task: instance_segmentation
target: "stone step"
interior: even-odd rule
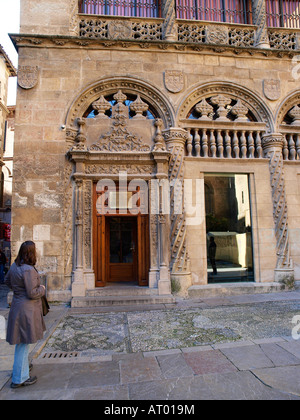
[[[114,285],[112,286],[100,287],[92,289],[86,291],[86,297],[93,297],[114,296],[153,296],[158,295],[158,289],[150,289],[146,287],[121,285],[120,287]]]
[[[188,290],[188,298],[202,298],[215,297],[248,294],[279,292],[287,289],[282,283],[271,282],[273,283],[260,283],[246,282],[244,283],[220,283],[204,285],[191,286]]]
[[[145,305],[166,304],[175,303],[175,298],[171,295],[158,295],[154,296],[144,295],[139,295],[135,296],[96,296],[78,297],[74,297],[71,302],[71,308],[84,308],[101,307],[124,306]]]

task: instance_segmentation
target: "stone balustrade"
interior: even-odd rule
[[[174,22],[174,35],[170,38],[166,37],[164,27],[165,20],[160,18],[145,18],[123,17],[78,14],[79,26],[79,33],[80,37],[92,39],[111,40],[162,41],[170,41],[192,44],[226,46],[248,48],[253,48],[258,47],[256,40],[257,26],[237,24],[176,19]],[[267,29],[270,45],[269,49],[280,50],[295,51],[299,50],[300,29],[272,28]]]
[[[189,157],[218,158],[239,159],[246,159],[263,158],[262,140],[263,130],[252,127],[239,129],[240,128],[232,128],[228,127],[220,127],[216,128],[212,127],[208,128],[188,128],[188,139],[186,145],[186,155]]]

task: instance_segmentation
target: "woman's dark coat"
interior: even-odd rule
[[[40,284],[40,278],[37,272],[33,266],[24,264],[19,266],[14,262],[5,277],[5,283],[14,293],[8,320],[7,333],[6,341],[12,345],[21,343],[26,344],[30,344],[35,343],[43,338],[43,334],[46,329],[43,317],[41,297],[45,295],[45,289]]]

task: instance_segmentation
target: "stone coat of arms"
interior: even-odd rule
[[[182,71],[167,70],[164,74],[164,78],[165,86],[167,90],[173,93],[179,93],[184,87],[184,75]]]
[[[272,79],[268,80],[266,78],[263,82],[263,88],[264,94],[268,100],[278,100],[280,97],[281,93],[280,80]]]
[[[30,89],[37,85],[38,79],[38,66],[20,66],[18,69],[18,84],[21,88],[26,89]]]

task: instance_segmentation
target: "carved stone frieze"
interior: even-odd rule
[[[137,175],[138,174],[152,174],[153,170],[154,169],[152,165],[146,165],[124,164],[117,164],[113,165],[107,164],[108,165],[102,164],[87,164],[85,168],[85,174],[109,174],[116,175],[122,172],[126,172],[130,175],[131,174]]]

